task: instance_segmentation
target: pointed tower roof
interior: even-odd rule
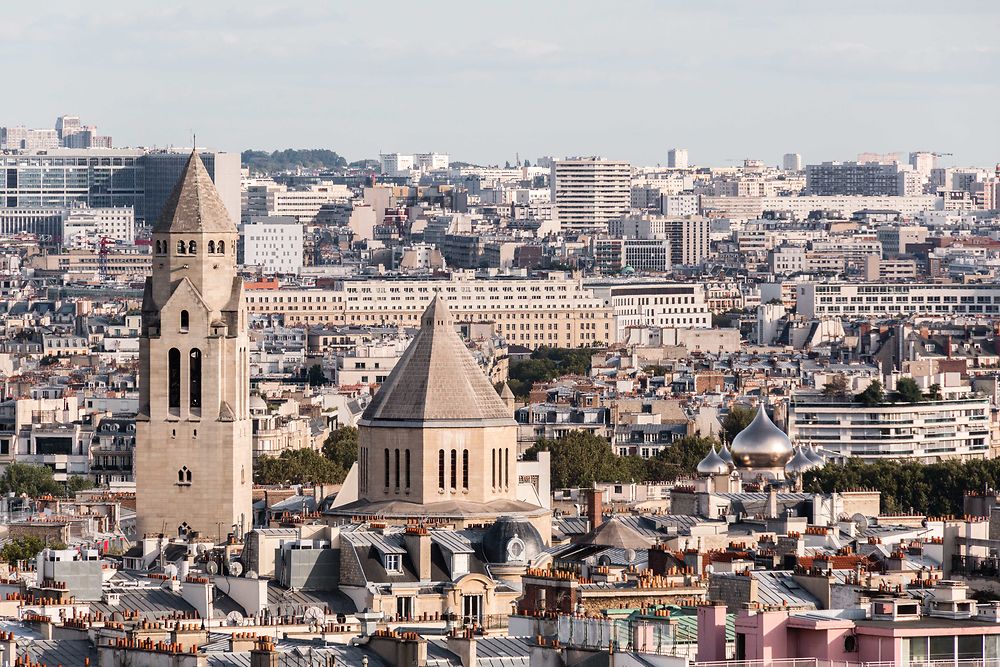
[[[500,394],[501,399],[505,401],[514,401],[515,397],[508,383],[504,382],[503,387]]]
[[[507,423],[513,423],[509,409],[497,393],[454,328],[452,317],[443,299],[436,295],[421,317],[421,328],[365,411],[362,419],[372,421],[439,421],[502,420]]]
[[[154,233],[225,233],[234,234],[238,232],[230,218],[213,182],[197,152],[192,152],[178,182],[167,201],[162,213],[153,230]]]

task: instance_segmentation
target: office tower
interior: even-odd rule
[[[138,535],[163,533],[173,535],[194,532],[222,540],[230,533],[241,534],[252,527],[252,438],[249,414],[249,379],[247,318],[242,279],[238,276],[236,258],[238,232],[199,155],[191,154],[153,232],[153,275],[147,279],[143,300],[140,345],[140,403],[137,418],[135,465]]]
[[[802,162],[801,155],[797,153],[786,153],[783,157],[783,169],[787,171],[801,171],[802,167]]]
[[[57,118],[55,124],[55,129],[58,137],[61,142],[65,142],[68,137],[82,130],[80,118],[77,116],[64,115]]]
[[[925,181],[929,179],[932,171],[936,165],[936,159],[934,153],[923,151],[909,153],[909,164]]]
[[[303,247],[304,243],[303,226],[296,218],[287,216],[253,217],[240,227],[242,255],[241,264],[250,267],[260,267],[267,274],[300,274],[303,264]]]
[[[59,147],[59,138],[55,129],[31,129],[24,126],[0,127],[0,149],[35,151],[40,150],[47,150]]]
[[[144,202],[143,219],[150,225],[159,219],[189,160],[189,154],[164,151],[142,155],[141,162],[143,172]],[[200,159],[213,182],[217,195],[223,202],[234,226],[239,223],[241,211],[241,166],[239,154],[213,151],[199,151]]]
[[[630,186],[631,168],[628,162],[607,160],[599,157],[562,159],[552,164],[552,199],[557,220],[563,231],[605,231],[609,221],[623,217],[630,212],[631,191]]]
[[[683,148],[673,148],[668,151],[668,157],[667,164],[668,168],[685,169],[689,167],[688,154],[688,150]]]
[[[143,208],[143,183],[140,159],[143,154],[142,150],[80,150],[61,149],[51,151],[44,155],[11,155],[0,157],[0,205],[9,208],[52,208],[65,209],[80,204],[93,208],[134,207],[138,219]]]
[[[380,160],[381,172],[386,175],[392,176],[407,175],[414,167],[414,156],[411,154],[389,153],[391,154],[380,154]]]
[[[919,194],[919,175],[908,167],[901,167],[896,163],[864,162],[825,162],[818,165],[806,165],[806,185],[808,194],[824,196],[847,195],[877,196],[882,195],[910,195]]]

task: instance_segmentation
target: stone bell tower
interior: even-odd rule
[[[248,409],[249,381],[247,318],[242,279],[238,276],[236,260],[238,234],[199,156],[193,152],[153,232],[152,276],[147,279],[143,298],[140,349],[140,394],[136,450],[137,521],[139,535],[150,533],[181,534],[193,531],[215,539],[224,539],[228,533],[252,529],[252,435]]]

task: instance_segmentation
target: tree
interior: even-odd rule
[[[619,459],[607,439],[585,431],[572,431],[557,440],[541,440],[526,452],[527,459],[536,457],[538,451],[549,451],[551,455],[551,484],[553,488],[564,488],[589,486],[596,482],[618,481],[621,470]]]
[[[359,436],[357,428],[344,426],[331,432],[323,446],[323,455],[346,471],[358,460]]]
[[[896,391],[901,400],[907,403],[915,403],[924,401],[924,395],[913,378],[904,377],[897,380]]]
[[[928,391],[925,397],[930,400],[942,400],[941,385],[937,383],[933,383],[928,387]]]
[[[328,380],[322,367],[320,364],[314,364],[309,368],[308,375],[308,381],[311,386],[322,386],[327,384]]]
[[[0,479],[0,493],[13,493],[17,495],[25,494],[31,497],[37,497],[43,495],[54,495],[63,496],[65,491],[64,486],[54,480],[52,470],[46,467],[20,463],[9,464]]]
[[[736,435],[748,426],[753,420],[756,414],[752,408],[740,406],[733,406],[723,421],[722,425],[728,442],[732,442]]]
[[[34,559],[40,551],[49,546],[54,549],[63,549],[67,547],[63,544],[59,543],[55,543],[48,545],[39,537],[34,535],[26,535],[14,538],[5,543],[0,550],[0,561],[6,562],[9,566],[16,566],[19,561],[24,561]]]
[[[269,484],[342,483],[346,475],[346,470],[337,464],[311,449],[286,450],[276,457],[263,455],[256,460],[254,467],[254,481],[258,484]]]
[[[849,386],[847,378],[844,374],[837,374],[832,376],[824,386],[821,392],[823,396],[834,398],[846,398],[849,394]]]
[[[879,405],[885,402],[885,395],[882,383],[878,380],[873,380],[866,389],[855,396],[855,400],[862,403],[868,407]]]

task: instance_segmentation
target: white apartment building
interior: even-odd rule
[[[673,148],[668,151],[667,162],[668,168],[679,169],[687,169],[689,165],[689,157],[688,150],[683,148]]]
[[[435,170],[448,169],[450,165],[449,154],[433,153],[417,153],[413,155],[413,164],[415,168],[424,171],[431,171]]]
[[[553,163],[551,175],[552,200],[559,225],[563,231],[577,232],[604,231],[610,221],[629,215],[631,200],[631,167],[628,162],[608,160],[597,157],[562,159]]]
[[[667,239],[670,243],[671,256],[670,260],[672,265],[697,265],[710,255],[710,235],[711,223],[709,219],[696,216],[683,218],[658,216],[645,214],[638,216],[629,216],[609,221],[608,226],[609,236],[634,239]]]
[[[625,340],[626,330],[633,327],[697,328],[711,328],[711,314],[705,296],[704,286],[699,283],[675,283],[655,281],[601,282],[587,282],[595,295],[603,299],[606,305],[611,308],[616,328],[616,342]]]
[[[796,153],[786,153],[783,157],[783,169],[787,171],[793,171],[797,172],[802,170],[802,159],[800,154]]]
[[[399,338],[385,341],[377,341],[357,346],[349,351],[337,356],[334,383],[340,387],[379,385],[383,383],[411,342],[411,338]]]
[[[676,216],[685,217],[698,215],[700,212],[700,205],[701,195],[690,193],[682,193],[671,195],[662,194],[660,207],[661,213],[668,216]]]
[[[242,253],[242,265],[247,266],[258,266],[267,274],[300,274],[303,266],[303,225],[293,217],[279,216],[253,218],[240,226]]]
[[[766,211],[789,213],[800,219],[806,217],[812,211],[820,210],[837,212],[846,217],[860,210],[887,210],[896,211],[905,216],[912,216],[925,211],[939,210],[944,206],[941,198],[934,195],[890,196],[853,196],[849,195],[817,196],[731,197],[701,195],[700,213],[712,211],[740,218],[758,218]]]
[[[61,235],[63,248],[71,249],[98,249],[103,239],[127,245],[133,245],[135,238],[135,220],[134,209],[130,207],[94,208],[79,207],[67,210],[62,220],[62,231]]]
[[[973,398],[913,403],[892,403],[869,407],[853,402],[830,402],[821,397],[796,397],[790,402],[787,435],[798,444],[813,444],[842,457],[857,457],[870,460],[879,458],[914,459],[927,463],[954,458],[986,458],[990,448],[990,404],[988,398]]]
[[[380,167],[383,174],[394,176],[403,175],[409,175],[409,172],[414,169],[414,157],[412,154],[390,153],[380,154]]]
[[[332,288],[278,289],[249,290],[247,294],[248,310],[254,314],[283,315],[286,326],[344,325],[419,326],[420,315],[436,293],[447,301],[457,322],[492,322],[496,333],[511,342],[532,348],[542,346],[577,347],[615,341],[614,319],[610,304],[577,279],[555,271],[543,279],[515,277],[476,278],[475,273],[455,271],[449,279],[393,279],[347,280],[338,283]]]
[[[805,318],[842,317],[879,317],[902,316],[932,318],[952,318],[958,316],[996,318],[1000,311],[1000,284],[942,284],[914,283],[906,284],[823,282],[804,282],[796,285],[796,300],[798,313]]]
[[[665,239],[645,239],[595,238],[593,244],[595,263],[599,271],[604,274],[617,274],[627,269],[637,272],[665,272],[670,270],[670,243]]]
[[[330,205],[347,202],[352,196],[348,187],[342,184],[324,183],[312,185],[304,189],[289,190],[286,186],[277,184],[271,181],[249,183],[244,186],[241,220],[245,223],[256,217],[293,217],[301,223],[310,224],[314,223],[321,209]]]

